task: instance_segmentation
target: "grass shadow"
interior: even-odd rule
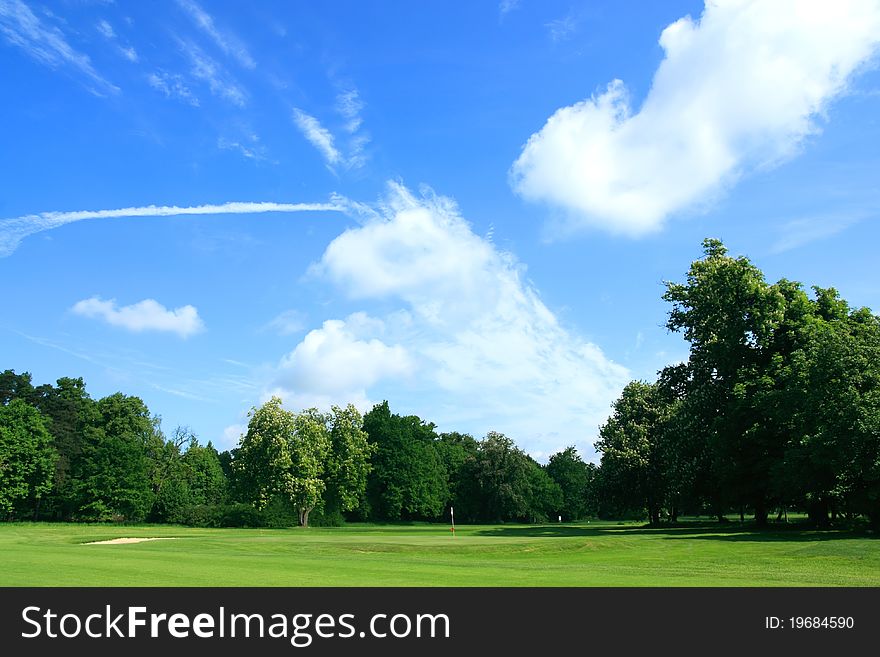
[[[845,529],[819,529],[802,523],[783,524],[760,528],[751,523],[720,523],[713,521],[697,521],[657,526],[645,525],[639,526],[613,525],[603,524],[592,527],[584,525],[499,526],[480,530],[474,533],[482,536],[536,538],[639,536],[656,536],[664,539],[679,540],[715,540],[719,541],[794,542],[819,541],[861,538],[877,538],[876,534],[866,531],[856,531]]]

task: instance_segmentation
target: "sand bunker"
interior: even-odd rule
[[[124,537],[107,540],[84,543],[86,545],[115,544],[126,544],[139,543],[148,541],[167,540],[176,540],[176,537],[151,537],[143,538]]]

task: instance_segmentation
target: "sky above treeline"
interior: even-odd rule
[[[120,391],[142,397],[167,431],[184,424],[223,450],[236,445],[250,409],[276,394],[293,410],[354,402],[362,411],[387,398],[394,412],[419,415],[444,431],[503,432],[540,460],[570,444],[594,461],[592,444],[611,404],[630,379],[653,380],[661,367],[687,358],[687,344],[665,329],[664,281],[681,281],[706,237],[721,237],[734,255],[747,255],[774,281],[782,277],[836,289],[853,305],[880,308],[877,264],[880,152],[880,1],[560,2],[553,0],[273,2],[60,0],[0,0],[0,63],[4,92],[0,110],[0,368],[32,372],[36,384],[81,375],[94,398]]]

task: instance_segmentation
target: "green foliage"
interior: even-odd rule
[[[447,476],[447,486],[449,493],[448,506],[461,507],[468,488],[468,482],[464,480],[465,474],[465,465],[469,459],[476,457],[478,449],[478,443],[471,435],[455,432],[441,433],[434,445]]]
[[[601,465],[604,475],[604,493],[623,515],[628,510],[642,509],[646,511],[651,522],[657,524],[667,497],[667,484],[663,459],[663,424],[668,413],[666,401],[656,385],[635,381],[625,387],[619,399],[614,403],[612,415],[600,429],[596,450],[602,454]]]
[[[382,520],[427,519],[439,517],[448,498],[446,472],[435,446],[436,436],[433,424],[427,423],[415,416],[402,416],[391,414],[387,401],[377,405],[365,416],[363,425],[371,443],[376,445],[372,471],[369,476],[367,486],[368,502],[374,518]]]
[[[163,443],[158,428],[158,420],[152,418],[144,402],[138,398],[117,393],[97,401],[98,426],[90,426],[85,433],[81,458],[76,463],[75,516],[84,520],[106,521],[112,520],[141,521],[147,517],[155,501],[150,453]]]
[[[307,526],[310,511],[322,502],[326,484],[324,477],[326,461],[331,448],[331,440],[326,417],[313,408],[296,414],[283,409],[281,398],[273,397],[261,407],[252,411],[247,433],[241,441],[236,459],[233,463],[239,488],[247,500],[253,503],[258,510],[264,509],[273,499],[280,498],[287,500],[297,511],[300,526]]]
[[[591,484],[591,472],[589,467],[581,458],[573,445],[561,451],[550,456],[546,471],[552,480],[559,486],[562,498],[558,508],[565,521],[579,520],[590,516],[591,507],[589,495]]]
[[[334,522],[341,517],[342,512],[351,511],[359,507],[363,502],[366,490],[368,476],[371,470],[371,456],[376,452],[376,446],[369,442],[369,436],[363,428],[363,419],[360,412],[350,403],[344,408],[333,405],[329,419],[330,439],[331,443],[326,466],[327,482],[323,518],[334,518],[330,522]]]
[[[7,405],[0,405],[0,513],[8,517],[12,515],[15,507],[28,502],[32,505],[50,491],[57,454],[52,446],[52,439],[38,410],[20,399],[12,399]]]
[[[515,445],[511,439],[497,432],[490,432],[478,445],[476,453],[468,458],[462,467],[461,482],[468,482],[462,486],[461,501],[457,509],[461,518],[471,522],[543,521],[559,511],[563,501],[562,490],[539,465]]]

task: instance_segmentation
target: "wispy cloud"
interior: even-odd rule
[[[121,44],[117,41],[118,37],[112,25],[106,20],[102,19],[96,25],[96,30],[100,33],[109,41],[113,42],[120,54],[131,62],[136,63],[139,59],[137,52],[133,47]]]
[[[346,167],[353,170],[366,165],[367,157],[365,150],[370,141],[369,135],[359,131],[363,123],[361,112],[365,106],[357,89],[349,88],[337,94],[336,110],[345,119],[344,130],[351,135],[348,142],[348,155],[345,161]]]
[[[196,44],[180,41],[181,47],[190,60],[191,66],[190,72],[196,78],[208,84],[211,93],[226,100],[242,108],[247,103],[247,93],[238,85],[218,62],[205,53]]]
[[[219,137],[217,143],[217,147],[222,150],[228,150],[239,153],[245,158],[257,161],[261,161],[266,159],[266,147],[260,143],[257,135],[251,135],[245,140],[230,139],[225,137]]]
[[[40,63],[53,69],[68,68],[84,78],[89,91],[98,96],[119,93],[119,88],[108,81],[95,70],[89,57],[73,48],[58,27],[47,25],[37,17],[25,3],[20,0],[0,0],[0,32],[9,43],[20,48],[32,58]]]
[[[776,254],[781,253],[798,248],[812,242],[829,238],[866,219],[878,215],[877,211],[863,211],[835,213],[800,218],[789,221],[782,225],[780,231],[781,235],[771,247],[770,252]]]
[[[499,4],[499,11],[502,16],[515,9],[519,6],[521,0],[501,0]]]
[[[305,328],[305,321],[302,313],[293,309],[282,312],[265,325],[265,329],[270,330],[281,336],[285,336],[298,333]]]
[[[177,4],[188,14],[199,28],[210,37],[223,52],[237,60],[240,65],[248,69],[254,69],[256,65],[248,50],[238,37],[227,31],[221,32],[216,26],[213,18],[198,4],[193,0],[177,0]]]
[[[148,84],[154,89],[160,92],[167,98],[175,98],[184,102],[194,107],[199,107],[200,103],[198,99],[194,94],[187,86],[182,76],[178,74],[172,74],[161,70],[157,70],[147,76]]]
[[[548,31],[551,38],[554,42],[558,42],[568,39],[575,31],[577,27],[577,22],[572,14],[562,18],[553,20],[545,23],[545,27]]]
[[[105,38],[110,39],[114,39],[116,36],[115,32],[109,22],[105,20],[101,20],[97,23],[96,28]]]
[[[30,235],[62,226],[74,222],[89,219],[98,219],[140,217],[162,217],[192,215],[251,214],[273,212],[317,212],[328,211],[348,213],[351,209],[339,196],[329,203],[234,202],[185,207],[173,206],[149,206],[115,209],[62,212],[47,212],[0,220],[0,257],[8,256],[16,250],[23,239]]]
[[[129,348],[107,350],[106,345],[86,347],[80,339],[73,345],[67,345],[56,340],[30,335],[14,329],[9,330],[31,342],[90,363],[111,373],[117,380],[129,380],[178,397],[207,402],[233,395],[253,398],[258,396],[263,386],[250,375],[219,375],[215,372],[205,372],[193,377],[191,369],[181,370],[179,363],[165,365],[147,360],[146,356]],[[229,360],[228,362],[252,369],[249,365]]]
[[[359,112],[364,108],[364,104],[360,97],[357,89],[349,89],[337,94],[336,109],[339,113],[346,121],[345,130],[350,133],[356,132],[363,122]]]
[[[295,124],[305,137],[321,154],[330,166],[337,164],[342,160],[342,156],[338,149],[335,147],[333,135],[314,117],[304,112],[298,108],[293,108],[293,119]]]
[[[360,131],[363,121],[361,113],[365,105],[357,89],[347,88],[336,95],[335,111],[344,119],[342,129],[347,135],[340,141],[315,117],[298,108],[294,108],[293,113],[294,123],[304,136],[321,154],[332,171],[338,165],[348,169],[356,169],[364,166],[367,160],[365,149],[370,141],[369,135]],[[346,145],[340,148],[339,141]]]
[[[186,338],[203,331],[205,328],[196,308],[190,304],[171,310],[151,298],[126,306],[118,306],[115,300],[103,300],[98,297],[92,297],[76,303],[71,309],[73,313],[85,317],[101,319],[112,326],[120,327],[136,333],[147,331],[168,332],[175,333],[181,337]]]

